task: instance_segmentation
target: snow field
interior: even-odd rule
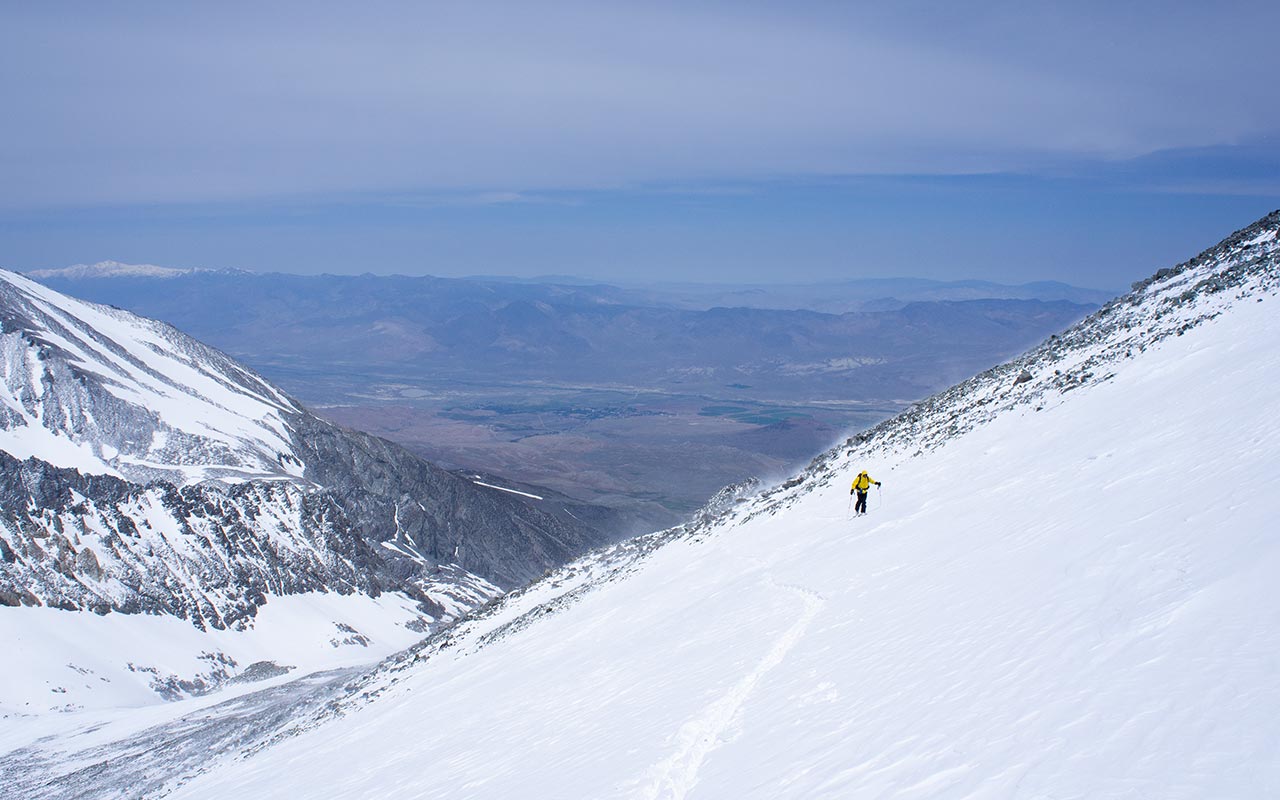
[[[456,646],[435,655],[362,708],[244,760],[230,760],[174,792],[175,799],[296,794],[313,798],[759,798],[1280,797],[1280,550],[1273,499],[1280,471],[1277,389],[1280,385],[1280,325],[1271,298],[1237,304],[1230,313],[1115,364],[1115,378],[1044,405],[1014,409],[929,453],[844,461],[838,478],[769,515],[738,514],[705,539],[678,541],[658,551],[636,572],[481,648],[478,637],[554,592],[542,585]],[[863,467],[886,485],[865,519],[845,520],[849,480]]]
[[[229,672],[237,674],[256,661],[270,661],[295,668],[285,677],[269,679],[276,682],[293,680],[315,671],[369,664],[418,640],[423,635],[404,626],[421,616],[414,602],[402,595],[385,594],[376,599],[363,595],[309,594],[269,598],[248,630],[198,630],[187,621],[165,615],[95,614],[47,608],[13,608],[0,615],[0,640],[6,641],[11,656],[0,667],[3,695],[0,704],[0,754],[41,736],[99,726],[108,721],[163,721],[228,698],[238,692],[258,690],[270,682],[239,684],[205,697],[166,704],[150,685],[156,677],[192,678],[208,674],[218,663],[200,657],[204,654],[222,654],[238,662]],[[364,636],[364,645],[353,637]]]

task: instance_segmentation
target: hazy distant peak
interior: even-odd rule
[[[91,264],[79,264],[57,269],[32,270],[25,273],[28,277],[39,279],[85,279],[127,277],[169,278],[207,270],[163,267],[149,264],[128,264],[112,260],[107,260]]]

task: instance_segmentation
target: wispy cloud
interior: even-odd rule
[[[363,198],[364,203],[381,203],[393,207],[426,209],[439,208],[474,208],[492,206],[521,205],[576,205],[582,203],[581,196],[566,193],[554,194],[512,191],[452,191],[448,192],[417,192],[401,193],[380,197]]]

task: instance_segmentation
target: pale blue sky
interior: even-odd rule
[[[101,260],[290,271],[541,274],[767,282],[895,275],[1016,281],[1050,278],[1113,288],[1193,252],[1280,205],[1280,104],[1275,103],[1280,3],[907,3],[440,3],[0,4],[0,186],[0,266],[22,269]]]

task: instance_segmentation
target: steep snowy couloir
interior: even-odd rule
[[[801,474],[756,496],[726,496],[698,522],[602,550],[488,606],[280,722],[280,714],[258,716],[257,741],[230,755],[208,756],[199,745],[220,728],[194,720],[178,727],[167,755],[135,755],[128,739],[95,751],[98,767],[71,774],[40,763],[38,745],[21,756],[47,791],[109,787],[126,774],[145,774],[173,799],[251,796],[470,798],[547,797],[700,798],[1265,797],[1280,791],[1278,654],[1280,650],[1280,558],[1272,496],[1280,471],[1277,389],[1280,385],[1280,217],[1278,212],[1143,284],[1059,337],[821,455]],[[862,468],[884,483],[866,518],[847,518],[849,480]]]

